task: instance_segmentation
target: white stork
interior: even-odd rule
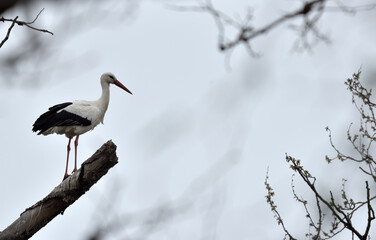
[[[79,136],[95,128],[99,123],[103,123],[104,116],[108,107],[110,95],[109,86],[110,84],[114,84],[131,94],[132,94],[122,83],[118,81],[112,73],[105,73],[101,76],[100,81],[102,88],[102,95],[98,100],[94,101],[76,100],[77,101],[63,103],[50,107],[48,111],[41,115],[35,122],[32,129],[34,132],[39,131],[38,134],[48,135],[53,133],[60,134],[65,134],[68,139],[69,139],[67,147],[67,158],[64,179],[68,177],[68,165],[71,139],[76,136],[74,143],[75,149],[75,165],[72,173],[77,170],[77,149]]]

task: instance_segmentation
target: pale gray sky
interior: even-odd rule
[[[227,70],[225,56],[217,50],[217,29],[211,17],[203,13],[183,13],[170,10],[160,3],[145,1],[138,6],[134,19],[126,21],[115,19],[101,23],[101,16],[96,17],[95,28],[62,30],[58,27],[65,13],[53,5],[40,3],[34,11],[46,8],[38,21],[38,26],[44,26],[56,34],[52,36],[41,34],[56,55],[39,64],[25,63],[22,73],[13,78],[17,83],[11,86],[0,80],[0,126],[2,134],[0,157],[1,180],[0,229],[4,228],[17,218],[22,211],[48,194],[61,180],[64,172],[67,140],[63,135],[38,136],[31,131],[31,126],[39,115],[55,104],[77,99],[96,100],[100,94],[99,76],[104,72],[113,72],[122,83],[134,93],[133,97],[112,86],[110,105],[102,125],[80,137],[78,152],[79,164],[85,160],[107,140],[112,139],[118,148],[119,163],[85,195],[36,234],[32,239],[84,239],[97,225],[115,217],[145,209],[180,198],[194,198],[195,205],[151,234],[149,239],[205,239],[209,236],[219,239],[281,239],[283,234],[265,200],[266,191],[264,185],[266,171],[269,166],[270,182],[275,190],[277,203],[289,227],[297,234],[309,231],[301,207],[293,200],[290,186],[292,173],[284,159],[286,152],[303,160],[303,165],[319,178],[323,189],[334,189],[341,184],[342,177],[357,171],[337,163],[327,166],[324,156],[332,153],[325,128],[330,127],[339,146],[345,147],[345,130],[350,122],[359,120],[351,103],[351,98],[343,82],[362,66],[362,78],[372,81],[375,76],[376,36],[374,11],[352,15],[335,12],[326,15],[318,25],[331,37],[332,45],[320,44],[310,52],[298,53],[290,51],[296,36],[284,25],[255,41],[254,49],[262,54],[261,58],[251,58],[242,47],[236,48],[230,60],[231,70]],[[298,4],[290,1],[255,1],[255,22],[270,21]],[[230,15],[244,12],[247,1],[212,0],[214,4]],[[8,55],[26,29],[19,27],[13,30],[11,38],[1,51]],[[214,165],[222,177],[214,182],[212,174],[190,189],[191,184]],[[129,237],[139,236],[134,223],[123,226],[122,232],[107,239],[126,239],[124,232],[128,231]],[[37,74],[31,75],[40,84],[36,87],[27,87],[28,75],[36,68]],[[307,194],[307,188],[296,179],[298,192]],[[200,189],[207,184],[207,188],[203,193]],[[18,15],[16,8],[10,16]]]

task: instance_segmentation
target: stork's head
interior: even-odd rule
[[[131,94],[132,94],[130,90],[129,90],[119,81],[117,79],[113,73],[108,72],[103,74],[102,74],[101,78],[101,82],[104,83],[110,84],[114,84],[119,87]]]

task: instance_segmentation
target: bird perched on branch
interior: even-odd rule
[[[103,123],[104,116],[108,107],[110,95],[109,86],[110,84],[114,84],[131,94],[132,94],[122,83],[118,81],[113,73],[103,73],[100,79],[102,90],[102,95],[98,100],[94,101],[77,100],[72,102],[67,102],[55,105],[49,108],[48,111],[41,115],[35,122],[32,129],[35,132],[39,131],[38,134],[48,135],[54,133],[64,135],[69,139],[67,147],[67,156],[65,173],[63,180],[68,177],[68,167],[70,148],[71,138],[76,137],[74,142],[75,150],[75,162],[73,172],[77,171],[77,149],[79,136],[96,127],[99,123]]]

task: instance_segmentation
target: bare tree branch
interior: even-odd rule
[[[219,49],[222,51],[226,51],[233,48],[238,45],[244,44],[249,52],[253,56],[258,56],[252,49],[250,45],[250,41],[259,36],[267,33],[271,30],[287,21],[297,17],[304,16],[305,22],[304,26],[303,26],[301,31],[305,34],[314,29],[314,25],[322,15],[315,15],[311,20],[309,17],[311,13],[322,13],[324,10],[324,5],[327,0],[312,0],[304,3],[302,7],[296,10],[286,14],[272,21],[264,26],[258,28],[251,25],[252,14],[248,12],[245,20],[241,24],[222,12],[214,8],[210,0],[206,0],[206,2],[203,6],[194,7],[174,6],[174,10],[187,11],[194,11],[207,12],[213,16],[219,31]],[[237,36],[232,40],[225,41],[225,26],[227,25],[231,26],[238,30]]]
[[[87,191],[103,176],[108,172],[108,170],[118,163],[116,153],[116,146],[110,139],[107,143],[103,144],[101,148],[96,151],[91,157],[82,164],[80,169],[69,177],[67,178],[43,199],[27,209],[21,214],[19,218],[10,225],[2,232],[0,232],[0,239],[3,240],[16,240],[28,239],[58,215],[64,213],[64,211]]]
[[[372,4],[353,6],[347,6],[339,0],[308,0],[302,1],[302,5],[297,9],[286,13],[269,22],[263,26],[257,26],[250,20],[253,20],[253,13],[248,11],[245,15],[243,20],[237,20],[215,8],[210,0],[202,0],[198,6],[184,6],[170,5],[169,7],[177,11],[200,12],[205,12],[209,14],[213,17],[218,30],[218,47],[220,51],[226,52],[242,44],[252,57],[260,56],[253,49],[251,43],[254,39],[269,32],[279,26],[291,22],[295,19],[301,19],[302,23],[298,25],[289,24],[289,27],[297,32],[298,38],[293,47],[295,49],[310,49],[315,43],[320,42],[330,43],[330,39],[326,35],[322,33],[317,24],[324,14],[328,11],[340,11],[354,14],[359,11],[368,11],[376,8],[376,4]],[[235,35],[229,39],[225,34],[227,27],[235,31]],[[328,6],[328,3],[333,3],[332,6]]]
[[[2,47],[5,42],[9,39],[10,33],[16,22],[18,18],[18,16],[16,16],[16,17],[13,21],[11,25],[8,29],[7,33],[5,37],[0,44],[0,48]]]
[[[34,24],[42,12],[43,12],[44,8],[37,14],[33,21],[29,22],[22,21],[18,20],[18,15],[16,18],[12,19],[10,19],[2,17],[0,19],[1,22],[12,22],[12,24],[8,30],[7,34],[3,40],[0,44],[0,49],[4,43],[8,40],[10,33],[16,22],[18,26],[25,26],[36,31],[44,32],[53,35],[53,33],[48,30],[34,27],[34,26],[31,25]]]
[[[371,223],[375,218],[375,214],[373,209],[371,205],[370,189],[369,186],[368,181],[366,181],[367,199],[368,217],[368,221],[367,226],[365,231],[364,236],[368,236],[371,227]]]
[[[375,199],[375,196],[371,197],[368,182],[366,180],[367,200],[365,201],[355,202],[351,199],[348,199],[344,189],[342,191],[342,198],[344,201],[343,205],[336,202],[334,198],[333,194],[330,190],[330,200],[323,197],[321,193],[317,190],[315,185],[316,179],[300,164],[300,160],[294,158],[290,156],[286,155],[286,161],[291,163],[290,168],[297,172],[312,191],[315,195],[317,201],[319,201],[325,205],[330,211],[333,217],[332,228],[329,234],[324,232],[324,235],[328,237],[328,239],[336,235],[340,232],[345,228],[352,232],[352,234],[361,240],[365,240],[368,239],[371,223],[375,218],[374,211],[371,205],[371,201]],[[361,234],[359,230],[355,228],[352,220],[354,213],[358,211],[361,207],[367,205],[368,213],[368,220],[365,232],[364,234]],[[310,225],[315,227],[318,234],[316,237],[318,237],[321,230],[321,228],[316,228],[314,224],[312,225],[312,220],[311,215],[306,208],[307,215],[310,220]],[[294,197],[305,206],[307,202],[301,198],[298,198],[293,188]],[[338,224],[342,224],[344,226],[338,229]],[[318,205],[320,216],[321,218],[321,211]]]

